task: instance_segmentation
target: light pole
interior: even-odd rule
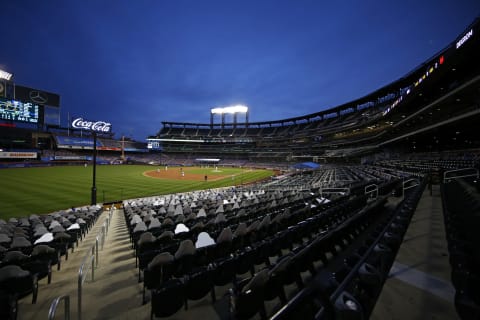
[[[91,193],[91,204],[96,206],[97,202],[96,175],[96,166],[97,144],[97,132],[106,133],[111,132],[111,123],[103,121],[96,121],[86,120],[80,117],[73,120],[71,124],[73,129],[88,130],[93,134],[93,175]]]
[[[95,131],[92,131],[93,133],[94,142],[93,147],[93,177],[92,181],[91,198],[91,205],[96,205],[97,201],[97,197],[96,180],[96,157],[97,151],[96,147],[97,143],[97,135]]]

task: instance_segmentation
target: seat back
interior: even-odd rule
[[[156,289],[152,290],[151,305],[151,320],[154,316],[157,317],[168,317],[176,313],[183,306],[185,297],[185,286],[182,280],[178,279],[173,279],[166,282],[160,289]]]

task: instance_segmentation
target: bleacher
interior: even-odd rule
[[[301,316],[318,319],[329,319],[339,317],[368,318],[374,307],[420,196],[427,182],[426,176],[394,168],[383,162],[374,166],[336,166],[288,175],[279,180],[237,189],[211,190],[127,200],[123,204],[127,232],[131,242],[131,256],[135,257],[136,265],[135,277],[143,289],[136,296],[139,305],[146,304],[152,314],[157,317],[176,314],[182,308],[182,316],[189,317],[189,305],[193,305],[192,318],[198,308],[196,301],[210,301],[212,309],[218,300],[230,302],[228,313],[220,312],[220,318],[247,318],[254,316],[263,318],[284,319]],[[458,224],[450,222],[457,215],[452,213],[446,221],[452,225],[452,240],[456,248],[467,239],[472,244],[461,246],[452,263],[462,267],[451,276],[458,287],[457,304],[462,311],[476,307],[475,274],[475,257],[469,258],[474,241],[474,233],[465,233],[466,239],[458,239]],[[67,226],[77,216],[70,216],[84,209],[38,217],[32,216],[29,220],[47,228],[56,220]],[[421,184],[405,192],[396,191],[403,180],[414,178]],[[27,219],[13,220],[2,224],[2,229],[12,230],[27,223]],[[348,192],[324,192],[329,188],[347,188]],[[31,245],[24,254],[29,258],[36,245]],[[475,189],[461,183],[467,190],[466,195],[475,193]],[[68,240],[62,248],[74,248],[73,240]],[[369,193],[365,187],[375,185],[378,191]],[[445,187],[453,186],[458,182],[451,182]],[[392,201],[400,196],[403,201]]]
[[[18,307],[18,299],[31,296],[31,303],[36,304],[38,295],[49,288],[39,285],[39,281],[44,278],[48,278],[47,286],[56,279],[52,275],[52,270],[55,265],[57,271],[61,272],[62,259],[68,261],[69,251],[73,252],[95,223],[102,211],[102,206],[87,206],[45,215],[33,215],[22,218],[11,218],[7,221],[0,220],[0,314],[3,319],[17,319]]]
[[[405,212],[398,209],[385,209],[386,199],[396,185],[390,183],[382,196],[374,199],[364,193],[364,186],[373,180],[363,182],[347,194],[329,195],[330,200],[323,197],[318,189],[302,190],[314,180],[325,179],[333,186],[339,181],[352,183],[357,176],[366,175],[357,168],[339,168],[340,172],[331,169],[307,178],[300,174],[282,179],[279,188],[256,186],[252,189],[207,191],[202,191],[185,194],[129,200],[124,202],[125,217],[138,267],[138,281],[143,281],[143,304],[150,301],[152,313],[158,316],[172,315],[183,307],[187,308],[189,299],[197,300],[211,294],[212,304],[216,301],[215,286],[230,285],[231,316],[238,318],[250,317],[258,313],[264,318],[268,316],[283,317],[290,312],[279,307],[265,308],[270,301],[278,298],[283,306],[296,305],[316,281],[316,277],[324,273],[328,267],[336,271],[338,256],[350,255],[350,270],[342,270],[344,276],[357,272],[356,262],[362,260],[352,253],[356,248],[366,255],[370,251],[369,242],[359,250],[360,241],[367,231],[380,233],[398,212]],[[393,176],[378,174],[375,181],[389,181]],[[409,208],[409,215],[414,210],[415,201],[411,200],[403,205]],[[388,271],[383,264],[383,274]],[[209,241],[201,243],[205,236]],[[408,226],[408,220],[403,226]]]
[[[480,189],[478,171],[474,174],[460,179],[448,179],[442,186],[444,221],[446,229],[446,236],[450,255],[451,275],[451,281],[456,291],[455,298],[455,305],[459,314],[462,319],[478,319],[480,316],[480,256],[478,246],[480,243],[479,231],[480,223]]]

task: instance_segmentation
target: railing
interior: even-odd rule
[[[324,193],[331,194],[331,193],[344,194],[349,195],[350,193],[350,188],[320,188],[319,190],[320,196],[324,197],[323,196]]]
[[[100,243],[101,249],[102,251],[104,246],[104,245],[107,233],[108,233],[108,228],[110,223],[111,217],[113,210],[109,211],[109,214],[106,219],[102,225],[101,229],[99,233],[96,237],[95,245],[96,249],[96,253],[97,265],[98,263],[98,248]]]
[[[108,215],[102,225],[101,229],[99,233],[95,239],[95,244],[91,247],[89,251],[82,261],[78,274],[78,320],[81,320],[82,306],[82,292],[83,284],[86,278],[89,269],[84,269],[87,263],[91,263],[91,281],[94,282],[94,271],[95,267],[98,267],[99,257],[99,245],[103,251],[103,249],[106,237],[113,212],[113,210],[110,210]]]
[[[369,196],[372,194],[374,194],[374,198],[372,199],[376,200],[378,197],[378,185],[374,184],[369,185],[365,186],[364,193]]]
[[[346,289],[349,283],[352,283],[352,280],[356,277],[358,277],[358,273],[361,266],[364,265],[369,257],[381,243],[382,240],[388,232],[395,220],[396,219],[401,216],[399,212],[403,205],[403,202],[397,209],[398,211],[389,218],[389,222],[384,225],[382,230],[373,241],[359,259],[349,272],[330,296],[330,302],[333,306],[342,293],[347,292]],[[404,182],[404,184],[413,181],[419,182],[418,183],[407,188],[413,188],[423,184],[416,179],[411,179]],[[325,309],[316,314],[323,317]],[[353,304],[351,308],[355,307],[356,302],[354,298],[351,300]],[[396,251],[390,260],[392,264],[396,254]],[[415,203],[414,207],[416,207],[420,198],[414,200]],[[401,235],[402,239],[406,231],[406,226]],[[385,245],[385,249],[381,250],[391,250],[391,248]],[[391,263],[388,268],[390,270]],[[422,185],[422,190],[424,187]]]
[[[330,271],[324,270],[320,270],[313,280],[298,293],[286,304],[269,319],[275,320],[292,319],[295,314],[302,313],[301,308],[307,304],[305,302],[317,299],[319,305],[316,309],[316,314],[310,318],[321,319],[331,318],[340,319],[362,319],[366,318],[370,315],[371,309],[367,313],[363,313],[363,305],[357,302],[356,297],[348,293],[351,285],[360,284],[364,281],[369,284],[375,284],[374,289],[367,291],[370,293],[369,298],[374,302],[378,299],[378,295],[381,288],[377,285],[381,279],[382,286],[397,252],[395,248],[385,244],[383,240],[398,218],[401,218],[403,229],[397,229],[395,234],[403,239],[403,236],[406,231],[415,207],[417,206],[419,199],[414,195],[409,199],[412,201],[405,203],[410,209],[403,212],[402,208],[403,204],[396,208],[387,221],[375,224],[379,231],[374,231],[368,239],[366,249],[360,254],[351,255],[357,258],[353,265],[349,265],[347,274],[342,279],[335,284],[331,285],[332,289],[330,294],[325,292],[323,285],[328,276],[330,280],[335,275]],[[374,254],[381,259],[371,274],[367,273],[365,278],[361,275],[360,270],[362,266],[368,267],[367,261]],[[344,308],[348,311],[342,313],[341,305],[337,305],[337,300],[345,294],[347,295],[349,302],[345,303],[348,307]],[[374,204],[378,209],[382,210],[383,202],[379,201]],[[419,190],[421,193],[424,189],[424,185]],[[328,282],[329,288],[331,283]],[[381,269],[382,273],[378,273]],[[370,231],[366,233],[368,235]]]
[[[411,178],[413,179],[404,180],[402,183],[402,193],[401,198],[404,199],[405,195],[405,191],[409,189],[413,188],[421,184],[418,178]],[[415,184],[407,186],[407,185],[411,183],[411,182],[415,182]]]
[[[95,256],[98,256],[98,251],[95,253],[95,247],[98,250],[98,239],[95,245],[92,246],[88,253],[84,258],[78,272],[78,319],[81,320],[82,310],[82,291],[83,283],[85,280],[88,273],[89,268],[84,269],[87,263],[91,262],[91,281],[94,282],[94,278],[95,260],[96,262]],[[97,264],[98,266],[98,259]]]
[[[465,168],[461,169],[451,170],[444,172],[443,178],[443,182],[445,182],[445,183],[449,180],[454,179],[468,177],[474,177],[479,178],[479,170],[475,168]],[[464,174],[458,175],[455,174],[459,173],[463,173],[464,171]],[[466,172],[471,171],[471,174]],[[446,176],[449,175],[451,176]]]
[[[99,233],[95,238],[95,243],[90,247],[82,261],[78,274],[78,319],[81,320],[82,312],[82,292],[83,284],[90,269],[91,269],[91,281],[94,282],[94,273],[95,267],[98,267],[99,255],[99,247],[103,250],[104,245],[110,222],[112,217],[114,207],[113,205],[108,215],[102,225]],[[58,305],[61,300],[65,300],[65,320],[70,320],[70,298],[67,294],[56,298],[51,304],[48,316],[50,320],[54,317]]]
[[[48,320],[52,320],[54,319],[56,310],[59,303],[63,300],[64,300],[64,319],[66,320],[70,320],[70,296],[68,295],[63,295],[56,298],[55,298],[50,307],[48,316]]]
[[[323,188],[324,187],[336,187],[346,185],[350,185],[353,181],[349,179],[347,180],[340,180],[328,181],[324,180],[322,181],[318,181],[312,184],[313,187]]]

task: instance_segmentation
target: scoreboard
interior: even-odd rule
[[[6,120],[37,124],[42,122],[42,107],[38,105],[31,102],[23,102],[15,100],[10,99],[0,98],[0,120]]]

